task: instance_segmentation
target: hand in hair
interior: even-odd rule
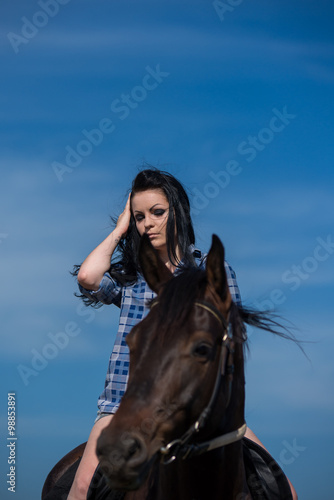
[[[129,195],[125,208],[118,218],[116,228],[108,235],[106,239],[91,252],[81,265],[77,275],[78,282],[87,290],[98,290],[101,281],[105,272],[109,271],[111,258],[120,240],[125,236],[128,229],[131,215],[130,206],[130,195]]]
[[[130,220],[131,215],[130,202],[131,193],[130,193],[127,200],[124,210],[119,216],[117,222],[115,230],[120,236],[120,237],[124,237],[125,236],[129,226]]]

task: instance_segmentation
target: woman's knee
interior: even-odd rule
[[[86,498],[87,493],[96,468],[98,464],[98,460],[95,452],[97,440],[103,428],[107,426],[111,420],[112,416],[111,414],[96,421],[92,429],[86,445],[86,447],[82,457],[73,482],[68,500],[75,500],[83,498]]]

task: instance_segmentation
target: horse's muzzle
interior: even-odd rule
[[[117,436],[113,437],[104,429],[98,439],[96,452],[100,463],[101,468],[111,488],[129,490],[137,489],[142,483],[146,477],[149,467],[148,453],[146,445],[144,441],[138,434],[127,432]]]

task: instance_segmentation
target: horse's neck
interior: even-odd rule
[[[234,500],[239,497],[245,500],[251,500],[251,496],[247,497],[248,492],[243,461],[242,446],[241,441],[220,449],[215,450],[204,454],[196,458],[185,460],[180,459],[169,465],[159,465],[155,471],[155,483],[148,496],[138,497],[138,500],[208,500]],[[137,497],[134,499],[126,497],[126,500],[137,500]]]

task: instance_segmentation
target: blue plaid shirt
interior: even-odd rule
[[[129,353],[125,338],[135,324],[144,318],[149,311],[147,304],[149,300],[153,299],[156,295],[149,287],[143,277],[139,275],[136,284],[124,286],[112,278],[107,271],[104,275],[97,291],[86,290],[79,284],[79,288],[82,294],[97,301],[107,304],[114,304],[120,307],[120,315],[119,326],[112,353],[110,357],[104,390],[98,400],[98,414],[105,413],[115,413],[119,406],[122,397],[126,389],[128,379],[129,367]],[[232,268],[225,261],[225,269],[232,298],[236,304],[241,304],[241,300],[235,274]],[[204,267],[206,256],[197,250],[194,255],[196,263],[198,267]]]

